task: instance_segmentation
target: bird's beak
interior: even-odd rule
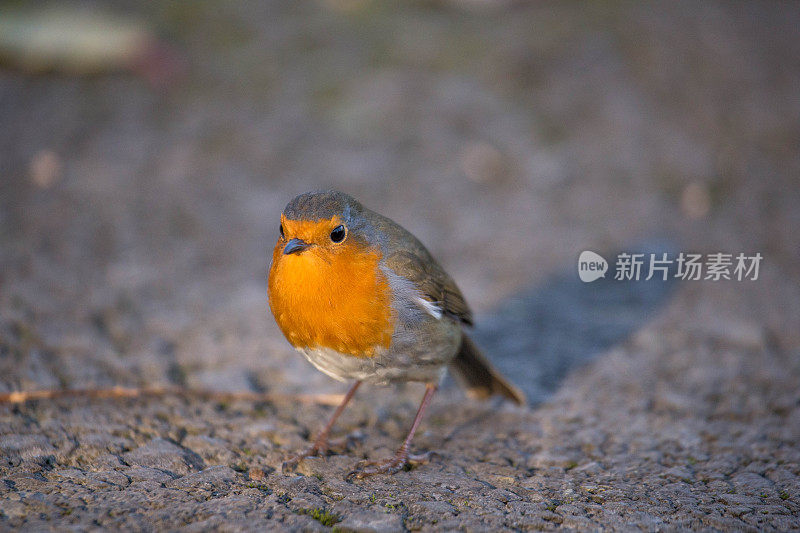
[[[284,254],[287,255],[295,253],[299,253],[305,250],[311,246],[304,241],[298,238],[293,238],[288,242],[283,251]]]

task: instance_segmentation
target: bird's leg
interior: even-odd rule
[[[329,434],[335,422],[342,413],[360,385],[362,381],[356,381],[347,392],[341,403],[337,408],[328,422],[317,436],[313,444],[301,452],[293,456],[282,464],[282,471],[285,473],[294,469],[303,459],[307,457],[325,454],[329,448]]]
[[[356,469],[347,476],[347,480],[357,479],[361,479],[368,476],[379,474],[392,474],[401,470],[410,462],[423,460],[429,454],[424,454],[421,456],[413,456],[409,455],[409,451],[410,445],[418,426],[431,399],[437,388],[436,384],[428,383],[426,386],[426,391],[409,432],[403,443],[393,457],[379,461],[363,462],[357,465]]]

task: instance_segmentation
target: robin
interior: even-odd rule
[[[413,381],[426,383],[425,394],[406,438],[394,456],[382,461],[360,463],[349,478],[361,478],[375,474],[396,473],[417,457],[409,455],[410,444],[424,413],[448,366],[472,397],[484,398],[497,393],[519,404],[525,404],[524,395],[494,369],[465,332],[464,328],[472,325],[472,314],[459,288],[423,245],[409,232],[393,221],[364,207],[349,195],[331,190],[304,193],[290,201],[281,215],[280,235],[273,251],[268,283],[270,307],[278,325],[288,341],[320,371],[337,380],[354,382],[327,424],[322,429],[312,445],[283,464],[283,471],[291,471],[303,458],[326,453],[329,447],[328,437],[335,422],[362,382],[381,384]]]

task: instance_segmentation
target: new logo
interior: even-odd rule
[[[592,282],[599,278],[604,277],[608,269],[608,263],[603,257],[596,253],[588,250],[581,253],[578,260],[578,274],[582,282]]]

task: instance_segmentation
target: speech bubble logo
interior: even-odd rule
[[[608,263],[602,256],[592,251],[587,250],[581,253],[578,260],[578,274],[582,282],[592,282],[599,278],[604,277],[608,269]]]

